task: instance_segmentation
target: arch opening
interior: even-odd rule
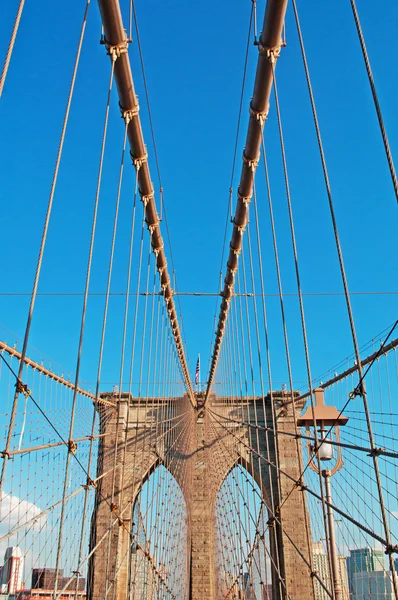
[[[255,476],[251,472],[250,465],[243,464],[247,461],[239,461],[231,468],[220,487],[215,502],[215,555],[216,581],[216,598],[263,600],[272,600],[271,565],[271,558],[266,498]]]
[[[150,600],[178,598],[186,598],[188,589],[188,530],[186,502],[181,488],[171,472],[162,465],[153,468],[142,485],[134,501],[132,513],[132,532],[134,539],[130,554],[128,600]]]

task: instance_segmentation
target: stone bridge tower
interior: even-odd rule
[[[258,458],[260,454],[297,481],[300,474],[295,437],[285,436],[275,449],[273,434],[266,435],[265,426],[272,427],[270,398],[251,398],[244,407],[241,400],[226,402],[211,394],[205,407],[193,409],[188,397],[151,399],[150,406],[128,394],[122,393],[117,410],[100,407],[100,440],[97,474],[100,478],[92,524],[90,545],[93,550],[109,529],[110,519],[115,518],[110,509],[111,502],[124,523],[113,527],[111,537],[100,544],[97,551],[93,553],[89,567],[88,600],[102,600],[109,586],[113,586],[112,597],[118,600],[128,600],[133,584],[130,572],[130,539],[133,505],[144,480],[162,463],[178,481],[185,498],[190,533],[186,549],[190,586],[189,597],[180,600],[219,600],[215,567],[215,505],[218,491],[229,472],[238,464],[243,465],[259,485],[264,502],[267,507],[272,561],[273,600],[286,600],[288,592],[293,600],[314,600],[309,569],[299,554],[310,564],[308,548],[311,539],[302,491],[295,489],[291,494],[292,480],[282,475],[278,480],[275,467]],[[295,433],[296,429],[291,405],[285,408],[281,394],[274,393],[277,430]],[[278,585],[278,570],[284,580],[286,588]],[[256,423],[256,429],[241,423]],[[176,422],[180,425],[172,428],[167,424]],[[116,459],[114,450],[117,439],[118,447]]]

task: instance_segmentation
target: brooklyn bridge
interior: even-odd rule
[[[397,5],[391,0],[382,5],[351,0],[327,6],[314,1],[286,0],[198,3],[116,0],[64,2],[13,0],[2,6],[0,104],[2,278],[0,296],[1,487],[0,504],[0,598],[15,600],[398,600],[398,358],[396,223],[398,184],[393,158],[398,146],[396,113]]]

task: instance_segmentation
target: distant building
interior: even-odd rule
[[[255,600],[254,589],[253,591],[253,586],[250,575],[247,571],[243,575],[243,588],[244,596],[245,600]]]
[[[354,593],[353,580],[355,573],[360,573],[378,571],[384,571],[385,556],[383,550],[368,547],[350,550],[350,556],[346,559],[349,590],[352,598]]]
[[[63,569],[57,569],[44,567],[42,568],[36,568],[32,570],[32,585],[31,589],[24,589],[19,591],[15,596],[15,600],[53,600],[54,596],[55,584],[57,574],[58,574],[57,585],[57,591],[58,593],[65,588],[58,600],[74,600],[76,595],[76,587],[77,589],[77,600],[86,600],[86,577],[73,578],[70,582],[72,575],[65,577]]]
[[[325,586],[329,590],[331,590],[331,581],[329,567],[329,560],[322,542],[313,543],[313,562],[314,570]],[[339,574],[343,600],[349,600],[349,594],[347,578],[346,561],[345,556],[338,556]],[[330,596],[320,583],[317,578],[314,579],[315,595],[315,600],[326,600],[330,599]]]
[[[352,580],[352,600],[394,600],[395,596],[393,590],[392,582],[390,573],[383,570],[377,570],[379,571],[359,572],[354,573]]]
[[[4,565],[2,569],[0,590],[2,594],[15,594],[22,586],[22,579],[24,559],[20,549],[18,546],[8,547],[5,553],[4,560]]]
[[[15,596],[15,600],[54,600],[54,590],[32,589],[26,589],[18,592]],[[74,589],[66,590],[59,595],[59,600],[74,600],[76,595],[76,591]],[[78,591],[77,594],[77,600],[86,600],[86,591]]]
[[[54,590],[57,572],[56,569],[44,567],[45,568],[36,568],[32,570],[32,590]],[[78,591],[85,591],[86,585],[86,579],[83,577],[79,577],[78,583],[76,577],[70,582],[71,576],[64,576],[64,569],[58,569],[57,590],[62,590],[65,586],[67,590],[76,590],[76,583],[78,587]]]
[[[339,555],[338,558],[339,564],[340,582],[342,590],[342,600],[349,600],[349,589],[348,585],[347,564],[347,560],[345,556]]]

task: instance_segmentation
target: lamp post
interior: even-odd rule
[[[334,520],[332,505],[331,485],[330,478],[343,467],[341,446],[332,444],[334,438],[335,442],[340,442],[340,427],[346,425],[348,418],[343,415],[333,406],[326,406],[324,400],[324,391],[321,387],[314,390],[315,396],[315,405],[308,407],[303,416],[297,420],[297,426],[305,426],[308,439],[307,446],[310,468],[317,473],[321,472],[325,485],[326,508],[328,524],[328,541],[332,580],[335,600],[343,600],[339,569]],[[333,467],[320,470],[314,460],[316,456],[323,462],[335,460]],[[316,436],[311,436],[311,427],[318,430],[318,449],[315,444]]]

